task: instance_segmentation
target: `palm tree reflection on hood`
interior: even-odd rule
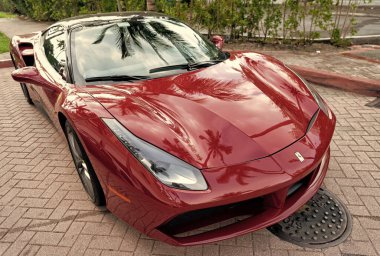
[[[185,141],[181,139],[175,138],[172,142],[165,138],[162,143],[165,145],[166,150],[173,152],[177,152],[178,155],[181,156],[181,159],[189,163],[190,163],[195,160],[198,164],[202,157],[196,151],[196,150],[192,144],[191,141],[187,140]],[[188,148],[190,148],[192,153],[196,155],[194,157],[191,155],[189,150],[183,147],[183,143],[185,143],[186,144]]]
[[[221,175],[217,178],[218,183],[222,183],[225,184],[229,183],[231,179],[235,178],[237,183],[241,185],[247,185],[249,184],[249,180],[258,175],[258,173],[256,169],[246,164],[234,166],[229,166],[222,168],[218,168],[214,170],[208,172],[215,172]]]
[[[151,90],[157,90],[157,93],[164,93],[169,95],[173,95],[198,102],[205,101],[209,97],[223,101],[240,101],[249,100],[250,96],[242,92],[241,87],[243,81],[237,79],[233,79],[226,81],[219,79],[207,77],[203,77],[196,74],[191,76],[177,77],[174,83],[170,86],[155,88],[158,86],[151,86]]]
[[[214,158],[219,157],[221,161],[225,164],[226,164],[224,160],[224,154],[230,154],[232,151],[232,146],[228,146],[221,144],[221,135],[219,131],[214,132],[210,130],[205,130],[206,136],[202,135],[199,136],[200,139],[205,140],[206,140],[208,147],[208,154],[203,164],[204,167],[207,167],[207,164],[211,156]]]
[[[166,151],[175,152],[182,157],[180,158],[185,161],[190,163],[194,160],[204,168],[208,168],[208,162],[211,158],[216,159],[214,158],[219,158],[222,163],[226,164],[224,160],[224,155],[227,155],[231,153],[233,148],[232,146],[228,146],[221,143],[221,135],[220,131],[205,130],[205,135],[199,135],[199,138],[206,141],[208,154],[205,158],[197,153],[197,159],[194,159],[187,149],[184,148],[182,143],[179,139],[175,139],[171,143],[166,137],[163,141]],[[195,149],[188,140],[187,147],[191,148],[193,153],[196,153]]]

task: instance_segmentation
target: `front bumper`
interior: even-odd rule
[[[302,207],[317,192],[321,185],[328,169],[330,150],[328,149],[319,163],[317,167],[307,172],[288,183],[286,182],[281,186],[270,187],[272,191],[266,194],[257,193],[258,196],[247,200],[212,208],[206,208],[209,212],[202,212],[197,216],[197,211],[189,212],[185,212],[186,217],[182,218],[183,215],[179,215],[155,229],[147,235],[174,245],[194,245],[214,242],[246,234],[272,225],[284,219]],[[185,234],[188,236],[177,236],[177,233]],[[221,227],[219,224],[227,224]],[[194,229],[198,232],[196,235]],[[237,196],[239,199],[244,198]],[[295,188],[294,192],[292,188]],[[183,231],[188,233],[182,233]],[[211,226],[207,225],[214,224]]]
[[[278,222],[292,214],[305,204],[320,188],[328,168],[330,153],[329,146],[335,127],[335,117],[332,113],[327,117],[320,110],[313,126],[306,135],[296,142],[284,149],[268,157],[232,166],[202,170],[210,188],[205,191],[187,191],[170,188],[162,184],[146,171],[142,165],[133,157],[127,158],[125,162],[117,161],[123,157],[111,157],[126,151],[123,145],[111,140],[109,145],[104,145],[101,151],[106,153],[101,155],[91,155],[91,160],[94,164],[99,176],[106,195],[108,209],[117,216],[149,236],[174,245],[192,245],[208,243],[230,238],[264,228]],[[245,219],[222,227],[218,226],[220,222],[230,219],[235,219],[244,216]],[[295,152],[300,152],[304,158],[302,162],[295,156]],[[185,236],[177,234],[190,231],[190,235]],[[197,228],[204,233],[192,234]],[[214,224],[215,229],[208,227],[209,224]]]

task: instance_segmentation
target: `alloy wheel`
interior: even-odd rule
[[[76,168],[83,185],[86,191],[90,197],[94,202],[95,198],[95,194],[93,184],[87,163],[83,153],[78,143],[77,138],[71,127],[67,131],[67,137],[69,142],[69,146],[71,150],[74,162]]]

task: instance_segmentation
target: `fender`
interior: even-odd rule
[[[34,46],[35,42],[39,37],[41,33],[42,32],[33,32],[35,33],[25,34],[26,35],[13,36],[10,42],[9,48],[11,57],[14,61],[15,67],[19,68],[27,66],[33,66],[34,64]]]

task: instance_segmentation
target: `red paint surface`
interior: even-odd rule
[[[286,68],[282,63],[270,57],[255,53],[233,53],[229,59],[214,66],[174,76],[132,83],[122,83],[111,85],[79,87],[66,82],[50,67],[39,46],[34,48],[35,64],[41,79],[27,85],[34,102],[42,104],[55,125],[60,129],[58,115],[63,115],[74,127],[94,167],[106,196],[108,209],[120,218],[152,237],[177,245],[191,245],[216,241],[251,232],[278,222],[293,213],[312,197],[320,187],[327,170],[329,158],[329,146],[335,126],[335,116],[330,112],[330,118],[320,110],[313,127],[306,133],[310,118],[319,109],[310,93],[300,79]],[[209,187],[206,191],[187,191],[170,188],[162,184],[138,162],[103,123],[101,117],[116,118],[137,136],[201,169]],[[267,201],[261,214],[224,228],[185,238],[176,238],[160,232],[157,228],[181,213],[238,202],[265,195]],[[37,43],[39,34],[13,38],[11,52],[17,67],[25,67],[18,46],[19,41]],[[306,187],[287,198],[286,194],[289,187],[313,171],[312,178]],[[35,71],[22,73],[24,81],[33,77]],[[294,154],[298,150],[306,159],[301,163]],[[13,73],[15,79],[22,80],[20,73]]]
[[[264,157],[278,151],[299,139],[304,135],[310,119],[318,107],[310,94],[300,80],[281,63],[266,56],[254,53],[235,53],[229,60],[214,66],[179,75],[133,83],[98,86],[87,86],[86,90],[91,94],[116,118],[138,137],[142,138],[199,168],[209,168],[235,164]],[[214,146],[220,147],[220,153]],[[214,156],[213,150],[218,153]]]

